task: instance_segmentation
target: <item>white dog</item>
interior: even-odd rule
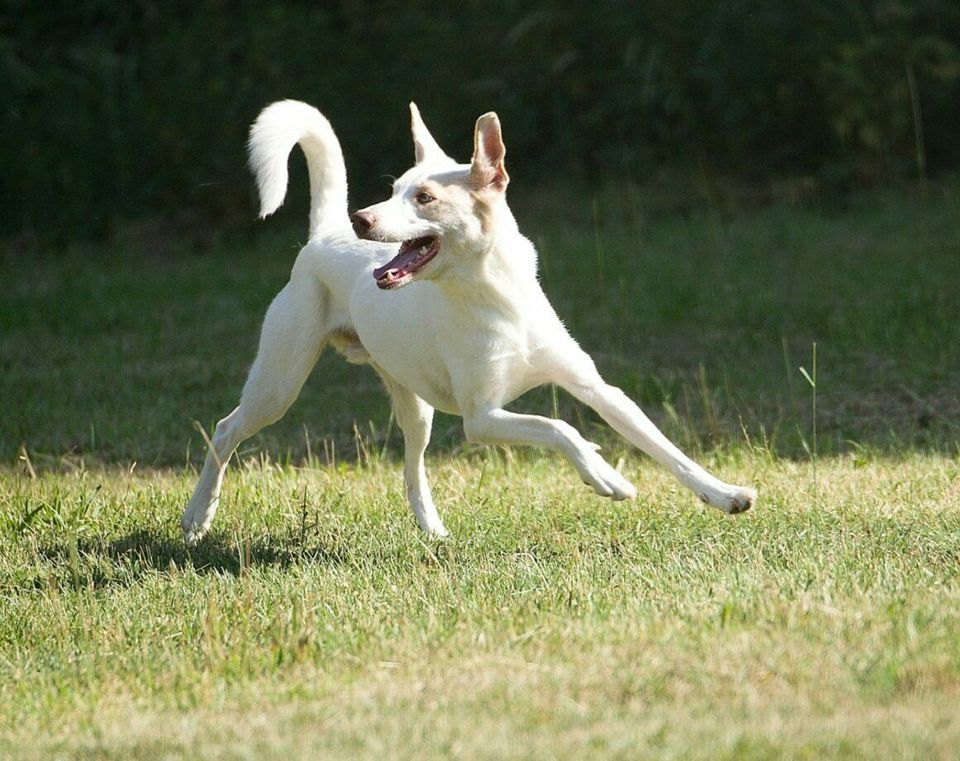
[[[267,106],[252,127],[248,148],[261,199],[261,218],[275,212],[286,196],[288,154],[298,142],[307,158],[311,190],[310,237],[294,264],[291,278],[267,310],[257,355],[236,409],[217,424],[198,484],[181,520],[187,541],[196,544],[209,529],[216,512],[226,465],[239,444],[287,412],[326,344],[330,343],[352,362],[369,364],[384,378],[404,440],[406,494],[421,528],[431,536],[447,535],[432,499],[423,463],[435,408],[462,416],[466,437],[473,442],[534,445],[560,451],[598,494],[618,500],[637,496],[634,486],[598,454],[598,448],[564,421],[506,411],[503,407],[535,386],[553,382],[596,410],[617,432],[659,462],[702,500],[730,514],[748,510],[757,498],[754,489],[726,484],[704,470],[675,447],[622,391],[606,383],[558,318],[538,283],[536,249],[520,232],[506,201],[505,149],[497,114],[487,113],[476,121],[472,163],[459,165],[442,151],[411,104],[416,164],[395,182],[390,199],[348,215],[345,167],[341,147],[328,121],[314,108],[292,100]]]

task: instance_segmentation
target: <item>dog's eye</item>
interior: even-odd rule
[[[430,203],[436,199],[431,195],[425,191],[421,191],[416,195],[415,199],[418,204],[424,205]]]

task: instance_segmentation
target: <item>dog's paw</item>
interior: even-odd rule
[[[597,494],[617,501],[636,498],[637,491],[633,484],[608,463],[599,455],[592,451],[585,456],[580,471],[580,475],[587,484],[593,487]]]
[[[208,532],[210,527],[209,522],[205,525],[201,523],[195,522],[189,514],[185,514],[181,520],[181,526],[184,536],[185,543],[189,547],[196,547]]]
[[[747,512],[755,503],[758,496],[756,490],[748,487],[738,486],[730,486],[714,494],[703,493],[699,495],[702,501],[721,510],[726,513],[732,515]]]
[[[450,535],[449,531],[444,527],[442,523],[439,523],[424,529],[424,531],[428,539],[435,540],[440,540],[448,538]]]
[[[212,522],[212,516],[207,511],[205,515],[197,516],[195,510],[188,506],[181,519],[181,526],[187,546],[194,547],[205,537],[209,530]]]

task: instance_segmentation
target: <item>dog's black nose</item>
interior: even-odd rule
[[[352,226],[358,238],[364,239],[368,237],[370,231],[374,224],[375,220],[373,216],[370,212],[358,211],[351,215]]]

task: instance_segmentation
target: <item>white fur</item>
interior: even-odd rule
[[[256,358],[243,389],[239,406],[217,425],[197,487],[183,515],[182,526],[189,544],[199,541],[209,529],[216,512],[225,468],[238,444],[283,415],[296,398],[323,347],[330,342],[352,362],[369,362],[385,381],[405,443],[404,475],[407,497],[422,529],[432,535],[447,535],[433,502],[423,464],[434,408],[463,417],[465,434],[471,441],[536,445],[561,452],[596,493],[617,500],[636,496],[635,487],[597,453],[597,448],[565,421],[508,412],[503,407],[532,387],[553,382],[596,410],[618,433],[666,467],[702,500],[730,514],[748,509],[756,498],[755,490],[722,482],[693,462],[668,440],[622,391],[606,383],[558,318],[537,281],[535,248],[520,232],[505,200],[507,178],[499,122],[492,113],[477,120],[473,162],[459,165],[443,153],[411,103],[412,130],[418,163],[395,182],[392,198],[359,212],[376,221],[368,233],[380,242],[357,239],[347,217],[346,177],[341,148],[327,120],[314,107],[284,100],[265,109],[251,128],[250,153],[265,217],[283,202],[287,180],[286,161],[293,144],[299,143],[307,158],[311,184],[310,240],[298,256],[289,281],[267,311]],[[412,284],[388,291],[379,289],[371,272],[397,254],[398,242],[427,235],[441,239],[441,252],[410,279]],[[416,200],[424,188],[439,189],[443,198],[423,204]]]
[[[287,158],[294,145],[299,143],[308,160],[311,194],[310,233],[311,237],[324,227],[349,227],[347,208],[347,182],[345,165],[340,145],[327,119],[316,109],[302,102],[288,100],[275,103],[262,112],[251,128],[249,143],[249,163],[257,181],[261,202],[260,217],[264,218],[277,210],[285,198],[288,179]]]

